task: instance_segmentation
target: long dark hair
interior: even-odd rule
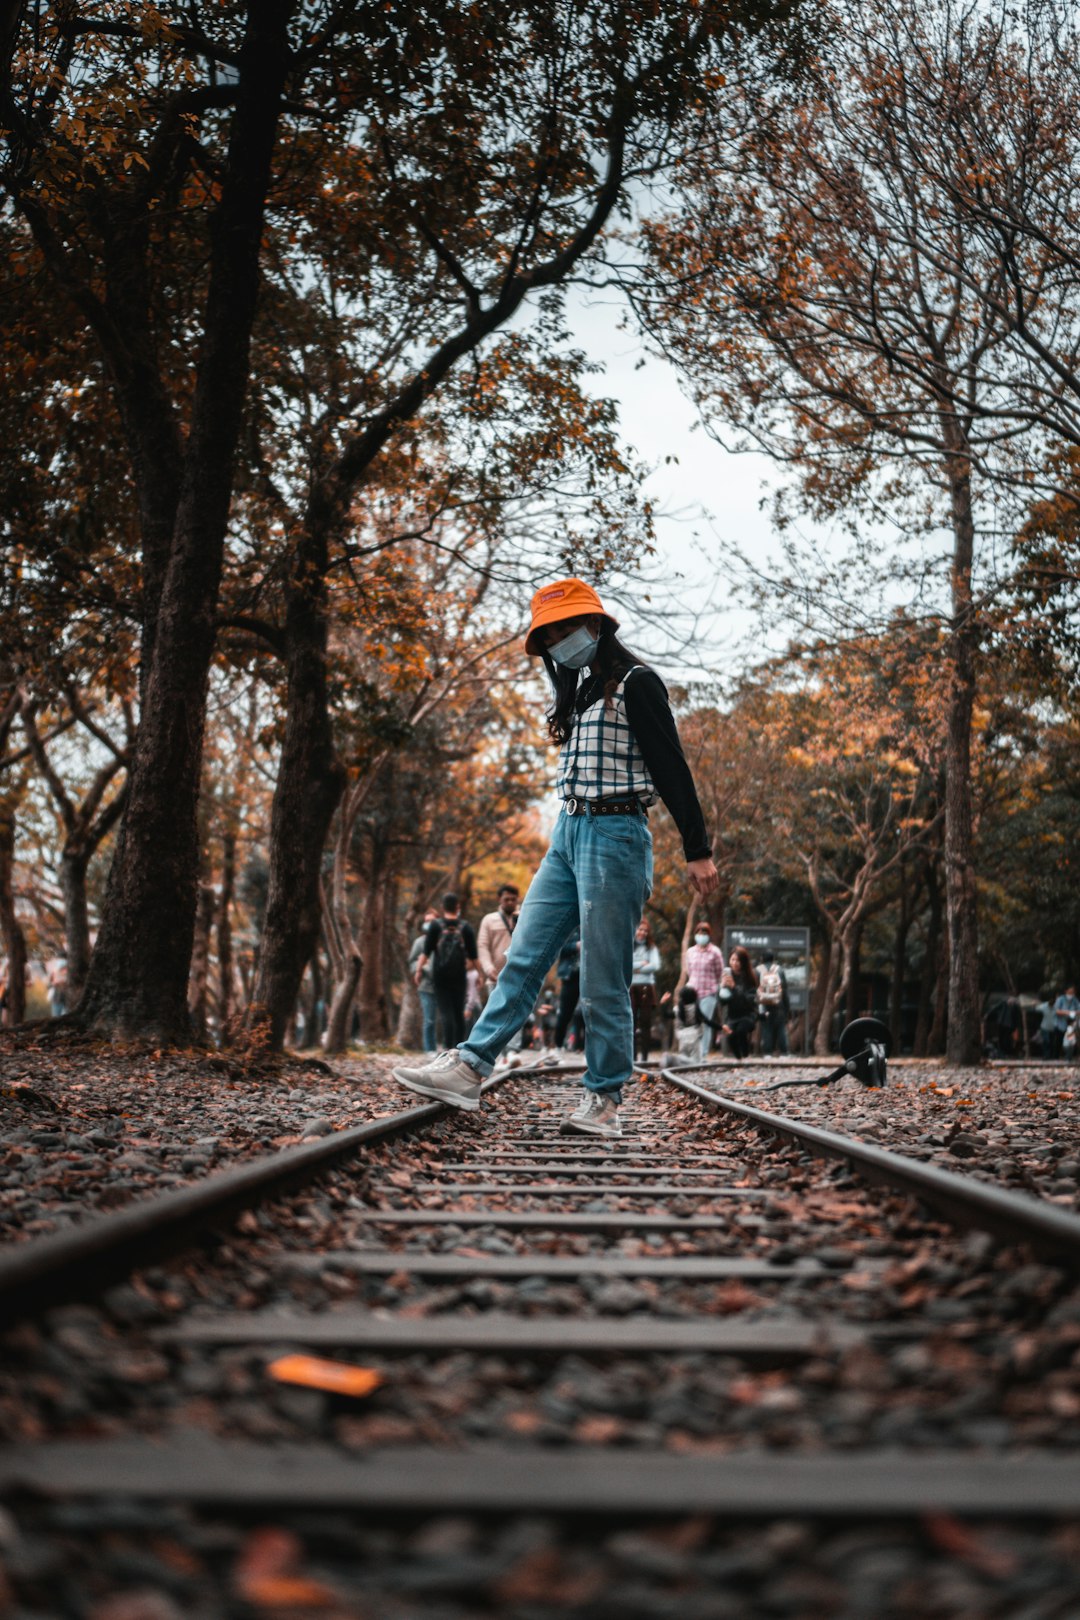
[[[575,718],[574,707],[581,679],[591,680],[594,674],[602,678],[605,704],[610,708],[615,690],[630,668],[636,665],[649,666],[619,640],[609,620],[603,618],[593,670],[576,670],[557,664],[546,647],[541,654],[553,686],[553,700],[546,714],[549,736],[558,744],[565,742],[572,732]]]
[[[758,975],[754,968],[747,947],[738,945],[733,948],[729,960],[729,966],[733,972],[738,971],[739,975],[747,982],[750,988],[756,990],[758,986]]]

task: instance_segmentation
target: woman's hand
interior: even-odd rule
[[[701,858],[687,863],[687,870],[691,884],[701,898],[705,898],[716,890],[719,884],[719,875],[712,858]]]

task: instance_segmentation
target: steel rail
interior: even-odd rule
[[[1080,1217],[1050,1204],[915,1160],[890,1150],[864,1143],[818,1126],[777,1115],[712,1091],[686,1078],[687,1070],[663,1069],[658,1076],[682,1090],[762,1130],[790,1140],[818,1156],[843,1161],[866,1181],[911,1194],[954,1224],[983,1230],[1009,1243],[1027,1243],[1044,1256],[1059,1262],[1080,1267]]]
[[[265,1199],[294,1190],[364,1147],[411,1133],[449,1112],[448,1105],[433,1101],[297,1146],[254,1158],[235,1168],[218,1172],[176,1190],[138,1199],[117,1212],[94,1217],[75,1228],[6,1247],[0,1254],[0,1321],[7,1325],[56,1305],[92,1298],[136,1269],[173,1256]],[[540,1065],[507,1070],[484,1082],[484,1093],[506,1081],[542,1072]]]

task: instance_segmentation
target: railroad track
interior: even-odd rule
[[[564,1068],[505,1071],[479,1119],[428,1104],[215,1177],[57,1237],[23,1245],[0,1265],[0,1313],[27,1319],[8,1339],[8,1382],[23,1379],[39,1416],[41,1439],[0,1449],[0,1489],[11,1503],[59,1503],[183,1503],[203,1515],[350,1513],[421,1520],[432,1514],[569,1516],[590,1522],[713,1514],[724,1522],[884,1520],[925,1524],[927,1514],[1068,1524],[1080,1511],[1080,1310],[1073,1277],[1080,1258],[1080,1219],[1061,1210],[781,1116],[710,1089],[716,1068],[650,1073],[631,1089],[618,1142],[560,1135],[578,1080]],[[313,1356],[351,1368],[363,1363],[382,1381],[366,1399],[284,1384],[268,1371],[286,1357]],[[85,1369],[77,1390],[35,1394],[35,1363],[57,1345]],[[104,1310],[74,1303],[108,1291]],[[137,1266],[136,1286],[115,1286]]]

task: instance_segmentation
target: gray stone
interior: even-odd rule
[[[165,1313],[155,1300],[144,1295],[130,1284],[122,1283],[109,1289],[103,1297],[104,1306],[116,1320],[129,1325],[156,1324],[164,1319]]]
[[[283,1416],[304,1429],[313,1430],[321,1429],[328,1414],[330,1399],[327,1394],[319,1390],[282,1386],[275,1391],[274,1403],[276,1408]]]
[[[459,1557],[472,1551],[476,1545],[478,1530],[476,1523],[463,1517],[443,1516],[430,1521],[410,1538],[409,1548],[412,1555],[424,1558],[444,1558]]]
[[[609,1555],[626,1568],[646,1574],[668,1579],[684,1574],[690,1561],[686,1553],[657,1541],[646,1533],[627,1529],[608,1538],[604,1548]]]
[[[626,1315],[649,1302],[642,1290],[627,1282],[616,1280],[606,1284],[593,1294],[593,1303],[596,1309],[602,1313],[614,1315]]]
[[[334,1127],[332,1121],[323,1116],[305,1122],[301,1129],[300,1135],[304,1139],[316,1138],[332,1134]]]
[[[829,1269],[849,1269],[854,1263],[856,1257],[849,1251],[829,1246],[811,1250],[811,1257]]]

